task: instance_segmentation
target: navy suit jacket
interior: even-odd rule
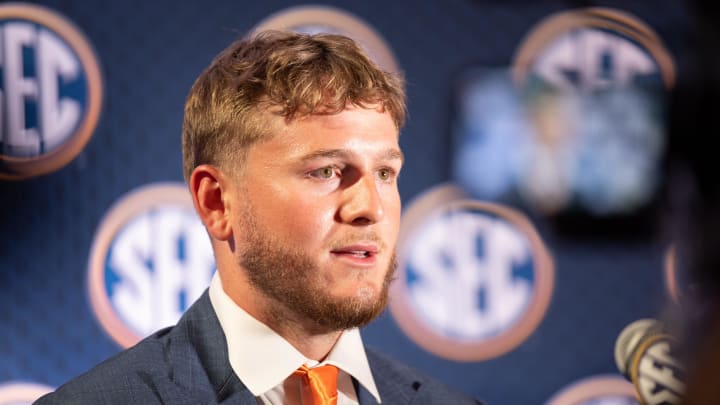
[[[256,399],[234,373],[229,362],[225,337],[206,291],[199,300],[188,309],[177,325],[158,331],[131,348],[109,359],[35,402],[40,405],[57,404],[111,404],[134,405],[157,404],[238,404],[257,405]],[[368,360],[383,403],[387,405],[404,404],[474,404],[480,403],[466,397],[431,379],[374,351],[367,349]],[[355,381],[355,386],[360,405],[376,404],[374,397]]]

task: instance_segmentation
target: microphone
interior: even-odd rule
[[[636,395],[641,404],[652,405],[670,405],[679,404],[685,389],[685,370],[678,357],[679,340],[664,331],[664,325],[659,321],[652,319],[641,319],[631,323],[622,330],[616,341],[614,351],[615,361],[619,371],[634,384]]]

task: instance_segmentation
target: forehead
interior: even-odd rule
[[[338,113],[332,114],[317,114],[305,116],[288,121],[281,117],[273,117],[271,135],[258,145],[259,149],[264,149],[280,154],[303,154],[318,150],[332,149],[365,154],[373,154],[385,152],[389,149],[395,149],[399,151],[398,139],[399,133],[389,112],[374,108],[350,107]]]

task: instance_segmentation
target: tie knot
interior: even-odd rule
[[[337,388],[337,379],[339,371],[337,367],[330,365],[326,365],[312,368],[302,365],[294,374],[302,377],[303,381],[303,399],[307,398],[314,405],[336,405],[338,397]]]

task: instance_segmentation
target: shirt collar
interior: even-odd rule
[[[219,275],[216,271],[212,279],[209,290],[210,301],[217,316],[226,338],[230,365],[239,378],[256,397],[280,384],[298,368],[303,364],[311,365],[315,363],[304,356],[288,342],[267,326],[253,317],[233,302],[223,289]],[[333,364],[354,378],[361,384],[380,402],[380,396],[374,381],[364,348],[359,330],[355,328],[343,332],[338,340],[322,364]],[[258,367],[262,367],[262,372],[258,372]]]
[[[328,355],[323,364],[331,364],[336,366],[353,377],[371,393],[379,404],[381,401],[380,396],[374,381],[364,348],[359,329],[353,328],[342,333],[340,337],[331,351]]]

